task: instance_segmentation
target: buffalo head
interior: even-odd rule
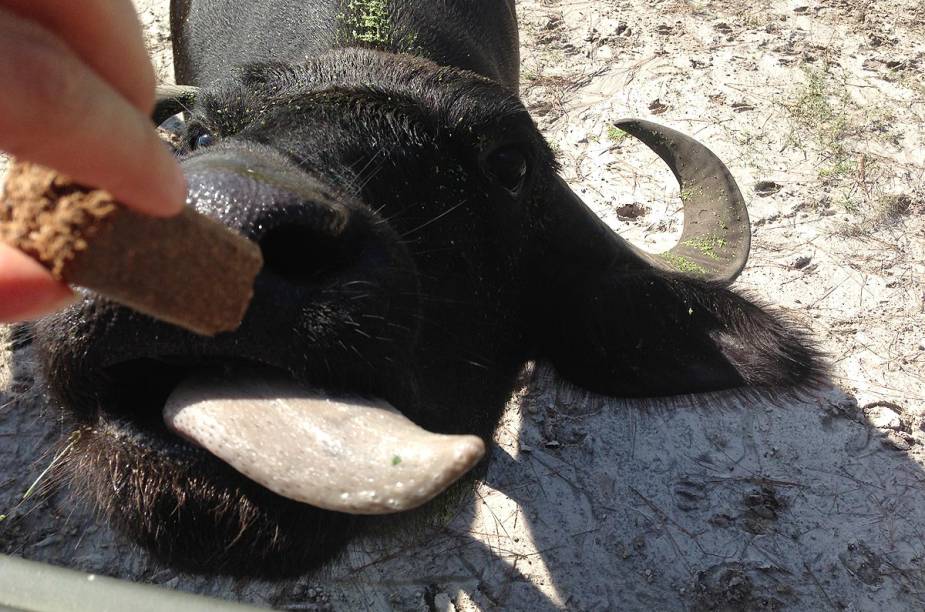
[[[373,520],[296,501],[278,493],[271,467],[258,451],[245,461],[262,474],[256,480],[179,436],[163,424],[162,411],[178,387],[205,377],[232,385],[280,380],[321,396],[387,403],[427,430],[489,438],[521,367],[529,359],[549,360],[564,377],[591,390],[618,396],[661,396],[757,385],[796,385],[815,376],[816,358],[799,331],[726,287],[744,266],[749,247],[749,223],[741,196],[725,166],[708,149],[679,133],[642,121],[622,122],[621,128],[641,139],[667,162],[682,185],[686,224],[680,244],[664,255],[648,255],[619,238],[593,214],[559,177],[554,156],[515,93],[491,80],[424,60],[360,49],[341,49],[300,64],[251,64],[201,91],[184,90],[163,100],[162,113],[189,110],[180,155],[190,183],[189,204],[260,244],[266,259],[253,302],[239,331],[201,338],[85,293],[79,304],[36,324],[37,345],[49,387],[80,427],[67,462],[75,487],[135,539],[177,565],[202,571],[254,574],[290,573],[327,560],[350,534]],[[298,418],[277,420],[270,411],[260,414],[266,444],[299,445]],[[340,475],[356,474],[353,454],[378,431],[356,429],[336,440]]]

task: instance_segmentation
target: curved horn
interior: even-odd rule
[[[734,179],[725,165],[712,151],[691,137],[666,127],[641,119],[626,119],[615,122],[615,126],[640,140],[656,153],[670,168],[679,182],[684,216],[684,226],[680,240],[672,249],[659,255],[650,254],[632,245],[629,247],[641,258],[657,268],[727,285],[735,280],[746,264],[750,248],[750,223],[744,200]]]
[[[159,125],[175,114],[187,110],[194,104],[199,91],[199,87],[172,85],[159,85],[156,89],[156,100],[154,109],[152,113],[152,119],[155,125]]]

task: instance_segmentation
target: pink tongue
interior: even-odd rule
[[[247,379],[229,380],[202,376],[185,379],[169,397],[164,408],[164,419],[169,429],[199,445],[252,480],[282,496],[325,509],[354,514],[386,514],[412,509],[438,495],[478,462],[485,453],[484,443],[476,436],[435,434],[422,429],[385,402],[354,399],[332,399],[305,389],[288,380]]]

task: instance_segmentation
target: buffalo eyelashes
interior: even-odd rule
[[[485,161],[485,171],[490,177],[512,194],[517,195],[523,188],[528,172],[528,159],[522,150],[515,146],[504,146],[490,153]]]

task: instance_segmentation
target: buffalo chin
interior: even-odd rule
[[[170,566],[193,573],[272,578],[294,577],[318,566],[335,556],[356,525],[356,517],[313,507],[279,496],[242,475],[201,448],[186,441],[169,431],[160,418],[164,402],[178,383],[192,372],[232,367],[229,363],[187,363],[181,358],[146,358],[115,365],[103,371],[106,402],[95,411],[74,411],[82,424],[68,442],[68,451],[57,467],[59,477],[70,482],[71,490],[98,511],[118,529]],[[243,362],[233,363],[238,371]]]
[[[83,425],[69,442],[70,450],[58,467],[59,475],[70,481],[72,490],[104,515],[113,525],[170,566],[193,573],[272,578],[300,575],[333,558],[358,522],[355,516],[322,510],[284,498],[250,481],[202,450],[177,439],[160,439],[131,421],[101,414],[96,426]]]

